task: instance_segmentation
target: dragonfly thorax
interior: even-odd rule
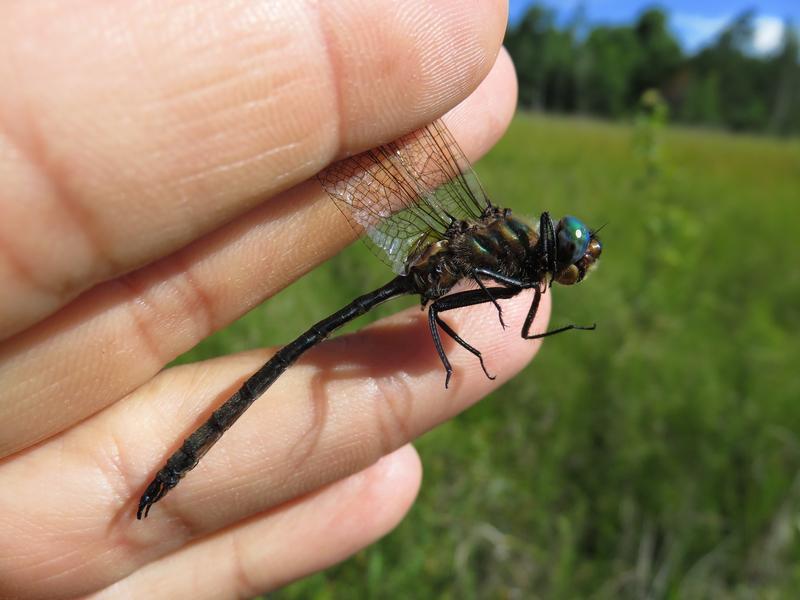
[[[474,279],[475,270],[481,268],[515,279],[535,277],[539,280],[543,275],[532,259],[532,254],[539,238],[537,231],[527,220],[512,215],[510,210],[493,208],[485,213],[481,219],[471,223],[463,221],[454,224],[448,231],[448,237],[426,246],[423,251],[409,261],[408,272],[424,304],[449,292],[455,284],[464,279]]]
[[[482,218],[473,222],[459,221],[448,228],[448,236],[441,240],[427,244],[409,260],[407,272],[424,305],[446,294],[461,280],[471,280],[486,279],[479,271],[488,272],[523,283],[528,287],[543,286],[548,280],[569,286],[581,281],[598,260],[602,250],[599,239],[578,218],[566,216],[555,224],[545,212],[541,217],[539,226],[534,226],[525,219],[512,215],[510,210],[493,208],[486,211]]]

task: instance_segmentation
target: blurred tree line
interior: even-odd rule
[[[793,23],[786,21],[781,49],[767,56],[760,56],[753,52],[755,11],[750,10],[735,18],[711,43],[692,55],[686,55],[669,29],[667,13],[658,8],[647,9],[630,25],[588,25],[584,7],[579,7],[567,20],[559,20],[554,10],[535,3],[517,23],[510,25],[504,42],[514,59],[519,77],[521,107],[530,109],[589,114],[618,118],[633,115],[644,92],[657,89],[668,103],[672,120],[741,130],[788,135],[800,133],[800,44]]]

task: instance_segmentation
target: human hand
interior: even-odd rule
[[[484,351],[497,380],[488,381],[472,355],[451,352],[456,372],[448,391],[422,315],[414,309],[314,349],[271,388],[143,523],[134,519],[138,498],[165,458],[198,423],[272,353],[262,350],[160,371],[167,363],[341,249],[353,237],[348,225],[312,176],[339,156],[364,150],[434,120],[463,100],[445,119],[469,157],[475,158],[497,139],[511,117],[515,95],[513,68],[499,49],[505,25],[504,3],[425,2],[418,0],[305,4],[208,1],[154,7],[132,2],[22,2],[0,6],[3,81],[16,83],[0,96],[0,340],[0,597],[222,597],[255,595],[340,561],[390,530],[409,509],[420,483],[420,464],[409,441],[473,403],[524,366],[538,346],[516,336],[527,308],[527,296],[505,303],[504,316],[512,331],[502,335],[493,309],[464,309],[449,319]],[[336,363],[363,365],[355,375],[315,388],[316,377]],[[543,306],[539,328],[550,312]]]

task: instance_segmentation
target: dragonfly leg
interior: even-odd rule
[[[501,299],[510,298],[518,294],[521,290],[516,288],[497,288],[487,288],[486,294],[481,290],[473,290],[452,294],[438,299],[432,303],[429,309],[429,326],[436,350],[446,370],[446,376],[445,387],[448,388],[453,369],[444,351],[438,330],[439,326],[460,345],[478,358],[484,372],[489,379],[495,378],[487,372],[481,353],[464,340],[448,325],[439,317],[439,313],[455,309],[489,302],[496,298]]]
[[[473,279],[493,304],[497,310],[500,323],[503,329],[506,329],[506,325],[503,319],[502,312],[502,308],[477,274],[473,273]]]
[[[525,339],[530,339],[529,335],[531,326],[538,311],[539,306],[542,294],[540,287],[536,286],[534,293],[534,297],[523,325],[522,332],[522,337]]]
[[[453,370],[451,364],[444,351],[438,329],[436,323],[436,303],[434,302],[429,308],[428,313],[429,327],[437,353],[446,371],[446,376],[445,387],[447,390]]]
[[[590,331],[596,329],[596,323],[591,324],[593,325],[587,326],[581,326],[573,324],[569,324],[565,326],[538,334],[530,335],[524,338],[530,340],[534,339],[538,339],[561,333],[566,331],[573,330],[583,330]]]
[[[517,288],[518,293],[520,290],[534,287],[538,290],[540,282],[528,282],[508,276],[502,274],[483,267],[477,267],[473,273],[473,276],[482,288],[489,294],[488,290],[483,284],[479,277],[484,277],[492,280],[496,282],[507,286],[510,288]],[[501,314],[500,316],[501,324],[505,327]],[[492,299],[500,312],[500,308],[492,297]]]
[[[533,300],[523,325],[521,334],[523,338],[529,340],[543,338],[570,330],[595,330],[596,324],[589,326],[579,326],[574,324],[570,324],[553,330],[538,334],[530,335],[530,329],[537,313],[542,294],[543,292],[536,286]]]
[[[518,288],[517,293],[523,289],[526,289],[538,286],[539,282],[528,282],[511,277],[506,276],[500,273],[482,267],[478,267],[473,272],[473,277],[481,276],[500,284],[512,288]],[[492,288],[493,290],[499,288]]]
[[[469,344],[462,338],[436,313],[432,310],[431,314],[435,314],[435,318],[436,324],[461,346],[478,358],[482,369],[487,378],[493,380],[496,378],[487,371],[481,352]],[[446,388],[449,382],[450,371],[448,374],[448,381],[446,381]]]

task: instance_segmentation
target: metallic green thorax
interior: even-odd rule
[[[488,211],[480,221],[469,223],[461,221],[452,225],[447,238],[427,246],[423,252],[410,260],[408,272],[412,277],[422,300],[423,305],[446,294],[460,280],[469,278],[476,267],[483,267],[510,277],[523,277],[530,250],[537,242],[539,237],[534,227],[528,221],[512,215],[510,210],[493,208]]]

